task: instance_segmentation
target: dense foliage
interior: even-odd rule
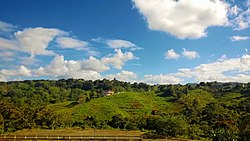
[[[141,130],[147,132],[147,136],[154,137],[172,137],[196,139],[219,140],[249,140],[250,136],[250,83],[245,84],[241,83],[223,83],[213,82],[196,84],[176,85],[149,85],[142,83],[133,83],[117,81],[116,79],[112,80],[105,80],[88,81],[81,79],[70,79],[66,80],[62,79],[57,81],[49,80],[30,80],[19,82],[17,81],[0,83],[0,133],[13,132],[17,130],[34,128],[47,129],[51,129],[71,127],[80,127],[84,129],[88,127],[105,129],[110,128],[116,128],[130,130]],[[108,90],[114,90],[115,96],[103,97],[102,94]]]

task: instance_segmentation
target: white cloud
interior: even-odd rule
[[[154,75],[145,75],[143,81],[143,82],[153,84],[172,84],[183,83],[186,78],[193,79],[198,82],[209,82],[213,81],[226,82],[250,82],[250,55],[245,54],[241,57],[237,58],[233,58],[229,59],[223,55],[224,60],[219,60],[212,63],[202,64],[197,66],[192,69],[187,68],[179,69],[177,73],[164,74]],[[9,77],[14,78],[25,76],[27,77],[42,76],[47,76],[51,78],[79,78],[95,80],[104,78],[98,73],[109,69],[108,67],[102,64],[103,62],[93,57],[86,60],[65,60],[63,56],[56,56],[49,65],[32,70],[27,68],[24,66],[20,66],[16,69],[8,70],[4,69],[0,70],[0,81],[4,81],[9,80]],[[105,78],[112,79],[117,78],[118,80],[134,82],[134,81],[138,81],[137,76],[134,72],[128,71],[122,71],[119,73],[106,75]]]
[[[88,46],[88,42],[83,41],[76,39],[68,37],[60,37],[56,39],[56,41],[59,45],[61,48],[69,48],[79,50],[81,50],[87,46]]]
[[[107,39],[107,40],[100,37],[96,38],[93,38],[92,41],[106,44],[111,48],[116,49],[130,49],[132,51],[138,50],[142,50],[144,48],[139,47],[133,43],[129,41],[125,40],[117,39]]]
[[[27,66],[32,65],[41,61],[41,60],[36,59],[34,55],[32,55],[28,57],[27,56],[21,57],[17,57],[19,58],[22,65],[26,65]]]
[[[135,58],[131,52],[127,52],[123,53],[118,49],[114,55],[109,57],[104,57],[100,60],[94,57],[90,56],[88,59],[84,60],[65,60],[63,55],[59,56],[60,55],[56,55],[52,61],[48,65],[44,67],[40,67],[36,69],[29,69],[24,66],[21,66],[16,69],[12,69],[8,70],[4,69],[0,70],[0,74],[1,80],[7,80],[17,78],[18,76],[20,77],[24,76],[29,77],[42,77],[47,76],[50,78],[80,78],[94,80],[103,78],[100,73],[106,71],[110,69],[109,64],[119,69],[121,69],[125,62],[132,59],[136,59]],[[125,71],[123,71],[119,74],[120,73],[113,75],[119,77],[119,79],[125,80],[126,76],[129,79],[135,78],[135,74],[131,72]],[[23,58],[23,60],[31,60],[36,58]],[[8,55],[12,55],[10,54],[6,53]],[[111,75],[108,76],[111,77]]]
[[[225,54],[224,54],[217,60],[219,61],[223,61],[227,59],[227,55]]]
[[[115,49],[120,48],[129,48],[137,46],[136,45],[129,41],[123,40],[107,40],[106,43],[108,46]]]
[[[137,74],[133,73],[135,72],[128,71],[124,71],[124,70],[119,73],[106,75],[105,78],[112,80],[112,79],[116,78],[117,80],[129,82],[135,82],[137,78]]]
[[[234,30],[242,30],[246,29],[250,27],[250,8],[247,9],[247,10],[239,14],[236,18],[231,21],[231,23],[234,28]]]
[[[58,29],[50,28],[46,28],[39,27],[35,28],[29,28],[22,30],[24,31],[19,31],[15,33],[16,40],[18,41],[20,48],[23,52],[26,52],[32,55],[55,55],[55,53],[53,51],[49,50],[47,50],[48,44],[57,36],[65,34],[65,32]]]
[[[4,69],[0,70],[0,75],[5,76],[3,77],[14,76],[32,76],[31,70],[30,70],[24,66],[22,65],[18,67],[16,68],[18,69],[12,70],[8,70]]]
[[[53,56],[57,54],[52,50],[48,49],[50,43],[52,42],[56,42],[61,48],[72,48],[78,50],[82,50],[86,51],[89,55],[94,56],[99,54],[99,52],[95,51],[90,48],[86,47],[88,44],[88,42],[83,41],[69,37],[64,37],[62,36],[67,36],[70,34],[66,32],[55,28],[49,28],[38,27],[34,28],[27,28],[21,31],[16,31],[11,39],[1,38],[0,36],[0,50],[5,51],[16,51],[26,53],[30,56],[28,57],[21,57],[17,56],[18,59],[21,59],[21,64],[28,65],[33,65],[33,63],[40,61],[36,59],[36,55],[46,55]],[[12,58],[4,58],[4,60],[9,60]]]
[[[64,60],[64,56],[60,55],[62,56],[57,56],[53,59],[49,65],[45,67],[41,67],[35,70],[34,71],[35,75],[38,76],[47,76],[57,78],[81,78],[85,79],[94,80],[102,78],[100,74],[96,71],[94,70],[100,70],[102,69],[97,69],[98,66],[91,66],[88,64],[92,62],[88,61],[84,61],[86,62],[79,61],[69,60]],[[90,60],[92,59],[95,61],[92,63],[96,63],[95,59],[92,58],[88,60]],[[84,66],[82,66],[87,64],[88,66],[84,68]]]
[[[118,69],[122,69],[122,67],[124,64],[126,62],[130,60],[136,59],[136,58],[133,54],[132,52],[127,52],[123,53],[120,49],[117,49],[115,50],[116,54],[115,54],[111,57],[104,57],[100,60],[106,64],[110,64],[111,65],[115,68]]]
[[[40,69],[35,70],[35,74],[39,76],[43,75],[48,76],[53,76],[57,77],[62,76],[67,76],[68,72],[68,68],[66,67],[66,63],[64,59],[64,57],[62,54],[61,56],[57,56],[53,59],[49,65],[44,68],[42,67],[38,68]],[[74,66],[72,65],[70,69],[74,69],[78,70],[79,66],[78,68],[77,64],[74,64]]]
[[[193,59],[199,58],[200,57],[198,53],[195,51],[189,51],[184,48],[183,47],[183,52],[182,53],[183,57],[187,58],[192,60]]]
[[[17,27],[9,23],[6,23],[2,21],[0,21],[0,33],[3,32],[4,33],[8,33],[14,31],[14,29]]]
[[[101,61],[91,56],[90,56],[88,60],[85,60],[81,62],[81,67],[85,70],[92,70],[97,72],[101,72],[111,69],[107,66]]]
[[[234,5],[234,6],[230,8],[229,13],[229,14],[233,16],[236,16],[243,10],[236,5]]]
[[[175,75],[175,74],[161,74],[157,75],[146,75],[144,76],[144,80],[142,80],[146,83],[153,84],[177,84],[182,82],[183,80],[180,78],[176,76]]]
[[[31,55],[31,56],[40,55],[55,55],[55,53],[51,50],[47,50],[49,43],[57,36],[65,34],[65,32],[60,30],[51,28],[46,28],[39,27],[35,28],[27,28],[22,31],[17,31],[14,35],[14,39],[8,39],[0,38],[0,49],[3,50],[13,50],[27,53]]]
[[[242,76],[246,76],[246,72],[250,71],[250,55],[244,55],[240,58],[238,58],[226,59],[215,62],[214,63],[202,64],[198,66],[193,69],[183,69],[179,70],[180,72],[178,75],[182,77],[188,76],[190,77],[194,77],[198,82],[205,81],[205,82],[214,81],[226,82],[231,81],[245,82],[250,81],[250,79],[247,80],[247,81],[244,79],[241,80]],[[233,72],[237,73],[237,75],[232,75]]]
[[[14,61],[14,55],[16,55],[12,52],[8,51],[0,51],[0,59],[6,61],[10,62],[8,61]]]
[[[95,48],[91,47],[83,47],[85,48],[80,48],[75,50],[81,50],[86,51],[87,55],[90,56],[99,56],[101,53],[95,50]]]
[[[245,54],[241,57],[237,58],[232,58],[230,59],[225,56],[227,55],[222,55],[223,59],[217,59],[219,60],[212,63],[202,64],[201,64],[196,67],[192,69],[186,68],[179,69],[178,72],[174,73],[167,74],[153,75],[145,75],[144,78],[144,82],[152,84],[170,84],[183,83],[185,79],[189,79],[189,80],[193,79],[197,82],[211,82],[215,81],[222,82],[241,82],[246,83],[250,81],[250,55]]]
[[[230,39],[232,41],[236,41],[249,40],[250,38],[249,36],[231,36]]]
[[[206,29],[211,26],[224,26],[228,24],[227,11],[228,13],[228,5],[225,1],[217,0],[177,0],[179,1],[173,0],[133,0],[135,6],[139,11],[145,18],[148,24],[149,29],[154,30],[163,31],[182,39],[187,38],[200,38],[208,35],[207,34]]]
[[[4,77],[4,76],[0,74],[0,82],[4,82],[7,81],[6,77]]]
[[[67,49],[83,50],[87,52],[89,56],[96,56],[100,54],[100,52],[93,50],[91,49],[93,48],[88,47],[89,43],[85,41],[83,41],[69,37],[60,37],[56,39],[56,42],[59,46],[60,47],[64,49],[69,48]]]
[[[174,51],[174,49],[172,49],[168,50],[165,54],[165,59],[177,59],[181,56],[179,54]]]
[[[0,50],[13,50],[22,51],[20,50],[22,49],[18,48],[18,44],[17,41],[13,40],[11,40],[5,39],[0,37]]]

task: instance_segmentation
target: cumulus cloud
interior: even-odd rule
[[[105,65],[102,61],[99,60],[94,57],[90,56],[89,59],[85,60],[81,62],[81,67],[85,70],[92,70],[98,72],[102,72],[110,69],[109,67]]]
[[[225,1],[217,0],[177,0],[179,1],[173,0],[133,0],[135,6],[138,10],[145,18],[148,24],[149,29],[154,30],[163,31],[182,39],[187,38],[200,38],[208,35],[207,34],[206,29],[211,26],[224,26],[228,24],[228,20],[227,16],[228,10],[228,5]]]
[[[53,59],[49,65],[45,67],[41,67],[35,70],[34,71],[35,75],[38,76],[48,76],[58,78],[80,78],[93,80],[102,78],[101,77],[101,75],[96,71],[94,70],[100,70],[102,69],[97,69],[98,66],[92,66],[88,64],[93,63],[97,62],[96,61],[96,60],[92,58],[93,62],[87,61],[84,62],[80,61],[68,60],[64,60],[64,56],[62,54],[61,56],[57,56]],[[89,66],[85,67],[87,66],[83,66],[87,64]]]
[[[56,39],[56,41],[59,45],[61,48],[69,48],[78,50],[82,50],[84,47],[88,46],[88,42],[83,41],[76,39],[68,37],[60,37]]]
[[[199,58],[200,57],[198,53],[195,51],[189,51],[184,48],[183,49],[182,56],[184,57],[192,60],[193,59]]]
[[[144,78],[144,82],[152,84],[173,84],[182,83],[187,79],[191,80],[192,79],[197,82],[211,82],[215,81],[222,82],[239,82],[246,83],[250,81],[250,55],[245,54],[241,57],[237,58],[227,58],[226,55],[222,55],[223,59],[219,59],[213,63],[201,64],[193,68],[194,69],[188,68],[183,68],[178,70],[178,72],[174,73],[167,74],[151,75],[145,75]]]
[[[111,57],[104,57],[100,60],[106,64],[112,65],[114,68],[118,69],[122,69],[122,67],[124,64],[126,62],[130,60],[136,59],[136,58],[133,54],[132,52],[127,52],[123,53],[120,49],[117,49],[115,50],[116,54],[115,54]]]
[[[0,22],[0,33],[8,33],[14,31],[14,29],[17,27],[13,25],[12,24],[1,21]]]
[[[49,28],[38,27],[34,28],[26,28],[23,30],[17,31],[9,38],[5,37],[7,38],[0,37],[0,51],[4,52],[8,51],[25,53],[26,56],[16,56],[17,59],[20,59],[21,64],[26,65],[32,65],[40,61],[36,58],[37,55],[54,56],[58,54],[52,50],[48,49],[50,44],[52,43],[56,43],[61,49],[69,48],[77,50],[83,50],[87,52],[89,56],[95,56],[100,54],[100,53],[87,46],[89,45],[89,43],[84,41],[69,37],[69,33],[55,28]],[[13,25],[2,22],[0,22],[0,32],[3,31],[12,31]],[[5,61],[10,61],[14,59],[9,57],[7,58],[0,57],[1,59]]]
[[[198,53],[195,51],[189,51],[184,48],[183,49],[183,50],[181,54],[182,54],[182,57],[187,58],[192,60],[193,59],[199,58],[200,57]],[[180,54],[177,53],[173,50],[175,49],[172,49],[168,50],[165,54],[165,59],[176,59],[180,58]]]
[[[65,32],[58,29],[50,28],[46,28],[38,27],[36,28],[29,28],[22,30],[24,31],[19,31],[15,33],[16,40],[17,40],[22,51],[26,52],[32,55],[55,55],[55,53],[53,51],[49,50],[47,50],[48,44],[53,40],[55,36],[58,36],[64,34]]]
[[[32,76],[31,70],[30,70],[24,66],[22,65],[18,67],[16,68],[18,69],[13,70],[9,69],[11,70],[4,69],[0,70],[0,75],[5,77],[14,76],[29,76],[27,77]]]
[[[110,64],[119,69],[121,69],[125,62],[134,58],[133,54],[130,52],[122,53],[121,50],[116,50],[116,54],[114,56],[110,57],[105,57],[100,60],[95,58],[95,57],[90,56],[88,59],[84,60],[76,60],[78,61],[72,60],[65,60],[63,55],[55,57],[48,66],[44,67],[41,67],[35,70],[34,71],[36,76],[49,76],[53,77],[54,76],[57,78],[61,77],[66,78],[71,78],[69,77],[78,78],[90,79],[92,80],[101,78],[101,75],[98,73],[101,72],[106,71],[110,69],[107,65]],[[122,73],[120,74],[115,74],[121,78],[124,76],[123,80],[125,77],[125,75],[132,77],[130,73],[126,71],[122,71]],[[108,76],[111,77],[111,75]]]
[[[176,74],[161,74],[157,75],[145,75],[144,77],[144,81],[145,83],[154,84],[177,84],[182,82],[183,80],[177,76],[174,75]]]
[[[168,50],[165,54],[165,59],[177,59],[181,56],[179,54],[174,51],[174,49],[172,49]]]
[[[27,28],[22,31],[19,31],[15,32],[14,37],[14,39],[8,39],[0,38],[0,49],[5,50],[14,50],[27,53],[31,55],[31,56],[40,55],[55,55],[55,53],[53,51],[49,50],[47,50],[48,45],[55,37],[60,35],[65,34],[65,32],[60,30],[51,28],[46,28],[38,27],[36,28]]]
[[[231,36],[230,39],[232,41],[236,41],[249,40],[250,38],[249,36]]]
[[[119,73],[106,75],[105,78],[109,79],[113,80],[112,79],[116,78],[117,80],[129,82],[135,82],[137,79],[137,74],[133,72],[129,71],[126,71],[124,70]]]
[[[193,69],[184,69],[178,70],[181,72],[177,75],[181,76],[185,76],[194,77],[198,82],[205,81],[207,82],[214,81],[226,82],[231,81],[243,82],[250,81],[250,79],[249,79],[246,81],[243,78],[241,81],[242,76],[246,76],[248,74],[243,74],[249,71],[250,71],[250,55],[244,55],[240,58],[236,58],[220,60],[215,62],[206,64],[202,64],[198,66]],[[236,71],[237,75],[229,74],[232,73]]]
[[[63,55],[56,55],[52,61],[46,66],[37,68],[38,69],[29,69],[24,66],[20,66],[19,68],[15,69],[10,69],[8,70],[4,69],[0,70],[1,81],[2,80],[8,80],[10,76],[11,77],[25,76],[30,77],[42,77],[47,76],[51,78],[81,78],[85,79],[94,80],[103,78],[100,73],[108,70],[111,68],[107,65],[112,65],[120,70],[125,63],[125,62],[129,60],[135,59],[135,57],[131,52],[127,52],[123,53],[122,51],[118,49],[114,55],[109,57],[104,57],[100,59],[94,58],[96,57],[91,56],[87,59],[83,60],[65,60]],[[114,75],[114,77],[116,77],[122,80],[125,80],[126,76],[129,79],[136,78],[137,76],[131,72],[126,71],[122,71],[122,72]],[[13,54],[4,53],[7,55],[11,55]],[[110,75],[106,76],[109,77],[113,77]]]

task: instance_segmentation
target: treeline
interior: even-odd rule
[[[18,130],[35,128],[48,129],[52,129],[69,127],[94,128],[115,128],[131,130],[138,130],[147,131],[146,137],[154,138],[155,137],[172,137],[196,139],[208,139],[217,141],[224,140],[250,140],[250,83],[228,83],[210,82],[208,83],[202,82],[198,84],[174,85],[149,85],[142,83],[132,83],[113,80],[98,80],[94,81],[79,79],[70,79],[66,80],[62,79],[57,81],[51,80],[31,80],[19,82],[15,81],[11,82],[0,82],[0,133],[11,132]],[[119,114],[115,115],[109,120],[102,120],[97,117],[89,115],[83,119],[72,119],[68,121],[64,121],[62,117],[65,116],[57,113],[47,106],[49,105],[71,101],[70,106],[78,105],[89,102],[93,99],[101,97],[106,90],[112,90],[116,93],[127,92],[148,92],[155,93],[156,97],[164,98],[167,102],[173,104],[171,113],[168,109],[162,110],[152,110],[150,114],[146,114],[142,116],[138,116],[131,113],[129,117]],[[133,106],[139,110],[144,110],[139,104]]]
[[[150,91],[158,88],[155,86],[151,86],[144,83],[135,83],[131,84],[130,82],[125,82],[119,81],[115,79],[110,81],[106,79],[93,81],[89,80],[77,79],[61,79],[57,81],[55,80],[37,80],[15,81],[10,82],[4,83],[6,82],[0,82],[0,98],[10,98],[11,101],[15,103],[15,105],[20,107],[24,105],[34,106],[39,105],[55,104],[56,103],[66,101],[76,101],[80,100],[84,102],[89,101],[93,98],[97,98],[102,96],[105,91],[110,90],[114,91],[115,93],[120,92],[141,92]]]

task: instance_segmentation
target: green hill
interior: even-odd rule
[[[119,114],[123,116],[124,117],[128,117],[134,115],[141,116],[146,115],[150,115],[153,110],[162,111],[164,111],[170,109],[172,105],[170,102],[166,102],[164,98],[156,96],[156,94],[152,93],[123,93],[121,94],[117,94],[113,96],[98,98],[86,103],[84,103],[80,106],[78,107],[74,113],[75,116],[80,118],[84,118],[87,116],[94,116],[102,120],[111,120],[114,115],[118,115]]]
[[[101,121],[108,121],[112,120],[112,117],[116,115],[120,115],[124,118],[129,118],[132,116],[142,117],[151,115],[152,111],[158,111],[171,113],[173,110],[174,104],[170,102],[167,102],[167,98],[157,96],[155,93],[149,92],[128,92],[126,93],[122,93],[111,96],[106,97],[102,97],[94,99],[89,102],[86,102],[79,104],[75,102],[65,102],[57,104],[48,105],[48,108],[51,109],[57,113],[62,115],[63,120],[69,121],[70,120],[74,120],[78,121],[86,119],[88,117],[94,117]]]
[[[202,82],[198,84],[173,85],[150,85],[142,83],[132,83],[106,79],[93,81],[80,79],[70,79],[66,80],[62,79],[60,80],[34,80],[6,82],[0,82],[0,133],[9,133],[25,129],[46,129],[79,129],[83,130],[88,128],[118,130],[138,130],[150,132],[146,134],[151,138],[158,137],[171,137],[195,139],[220,140],[246,140],[250,138],[250,83],[228,83],[210,82],[208,83]],[[113,96],[103,97],[102,94],[111,90],[116,93]]]

